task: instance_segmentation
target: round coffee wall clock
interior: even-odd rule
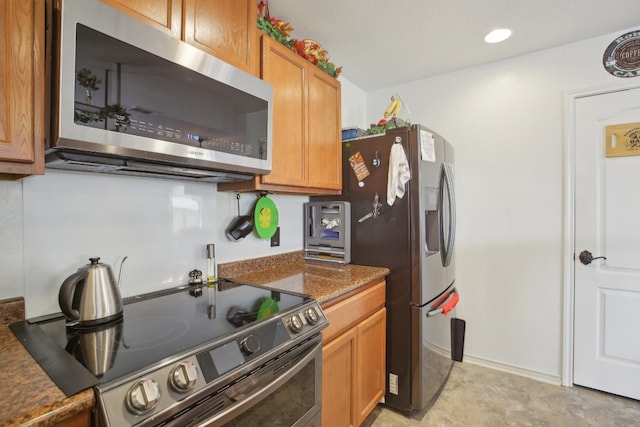
[[[603,56],[603,64],[606,70],[611,74],[617,77],[624,78],[640,76],[640,30],[634,30],[623,35],[615,39],[607,48]]]

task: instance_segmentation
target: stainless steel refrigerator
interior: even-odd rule
[[[388,267],[386,299],[387,312],[386,405],[407,414],[427,410],[445,384],[452,365],[452,319],[459,296],[455,288],[455,201],[453,181],[454,149],[441,135],[419,125],[388,130],[386,134],[344,141],[343,149],[343,196],[312,198],[322,200],[347,200],[351,206],[351,262],[356,264]],[[461,360],[461,337],[457,334],[457,360]],[[404,155],[396,148],[399,143]]]

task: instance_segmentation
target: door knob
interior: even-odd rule
[[[591,252],[585,250],[580,253],[579,258],[580,262],[585,265],[586,265],[590,264],[593,260],[600,259],[605,259],[606,261],[606,257],[603,256],[595,257],[591,254]]]

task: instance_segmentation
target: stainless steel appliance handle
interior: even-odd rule
[[[449,229],[447,245],[445,247],[446,253],[444,261],[444,266],[448,266],[451,262],[453,255],[455,242],[456,220],[456,206],[453,182],[452,170],[449,164],[443,162],[443,168],[444,182],[446,186],[449,205]]]
[[[310,362],[319,355],[321,356],[322,347],[322,343],[319,337],[319,342],[297,363],[291,367],[284,373],[264,387],[260,387],[253,393],[246,395],[239,394],[232,396],[234,403],[233,405],[198,424],[197,427],[204,427],[218,425],[231,420],[240,414],[250,409],[282,386],[298,373]]]
[[[309,222],[308,227],[306,231],[308,236],[311,237],[316,237],[316,221],[317,223],[316,207],[311,205],[309,205],[309,209],[307,213]]]
[[[448,296],[446,300],[435,309],[431,310],[426,313],[426,317],[430,318],[439,314],[446,315],[456,306],[459,301],[459,296],[458,292],[454,289]]]

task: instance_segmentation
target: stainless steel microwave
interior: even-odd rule
[[[247,180],[271,170],[272,103],[273,90],[271,85],[196,48],[159,31],[97,0],[48,0],[48,15],[50,22],[47,32],[50,49],[48,68],[51,101],[50,132],[47,142],[46,167],[100,172],[217,182]]]

